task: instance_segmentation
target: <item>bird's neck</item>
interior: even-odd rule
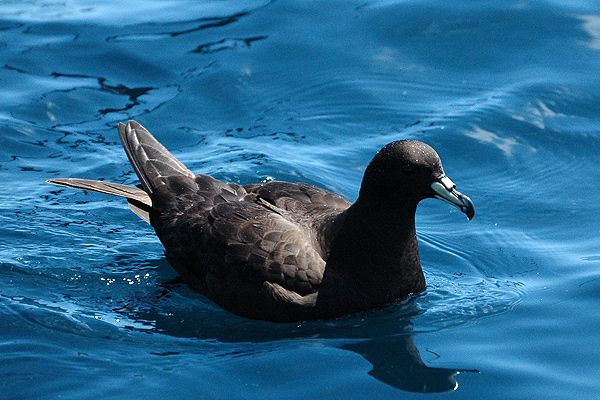
[[[415,223],[416,202],[408,201],[404,204],[391,205],[383,203],[363,202],[359,200],[339,216],[339,226],[332,244],[323,280],[321,297],[325,300],[329,296],[339,297],[328,301],[345,301],[356,302],[353,308],[366,309],[390,302],[414,292],[423,290],[425,283],[419,259]],[[328,294],[329,288],[341,284],[343,289]],[[332,279],[338,281],[329,285]]]

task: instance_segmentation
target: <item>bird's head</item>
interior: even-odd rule
[[[465,214],[469,220],[473,218],[475,213],[473,204],[469,197],[457,191],[456,186],[445,174],[441,161],[436,151],[427,144],[412,140],[399,140],[388,144],[377,153],[366,169],[362,182],[359,199],[367,199],[372,206],[391,204],[405,205],[410,202],[416,204],[421,200],[427,198],[436,198],[449,203],[458,208]]]

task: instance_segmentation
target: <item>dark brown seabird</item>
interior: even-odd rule
[[[329,318],[374,308],[424,290],[425,282],[419,258],[415,222],[416,205],[425,198],[437,198],[456,206],[470,219],[475,215],[471,199],[455,190],[455,184],[445,175],[439,156],[429,145],[414,140],[401,140],[390,143],[379,150],[365,171],[358,199],[352,204],[337,194],[302,183],[273,182],[245,185],[223,182],[207,175],[192,173],[137,122],[130,121],[117,126],[124,149],[141,183],[141,188],[106,182],[71,178],[50,179],[49,183],[125,197],[134,212],[153,227],[164,247],[167,259],[190,286],[227,310],[245,317],[274,321],[294,321]]]

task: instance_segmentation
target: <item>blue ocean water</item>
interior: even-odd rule
[[[374,1],[113,1],[4,1],[0,5],[0,213],[0,399],[183,399],[305,399],[309,397],[332,399],[450,398],[463,399],[597,399],[600,392],[600,251],[598,209],[600,202],[600,5],[594,1]],[[176,277],[151,229],[130,212],[121,199],[49,186],[45,179],[69,176],[133,184],[137,181],[119,143],[115,125],[132,118],[141,122],[194,171],[245,184],[270,179],[309,182],[355,200],[364,168],[377,149],[394,139],[414,137],[438,149],[448,174],[475,203],[478,216],[468,224],[460,212],[432,199],[421,204],[416,217],[421,256],[428,284],[427,291],[382,309],[329,321],[283,324],[247,320],[227,313],[187,287],[169,282]]]

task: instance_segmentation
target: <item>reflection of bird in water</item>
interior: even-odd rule
[[[459,387],[455,377],[460,371],[453,369],[429,367],[424,363],[418,350],[414,344],[412,335],[397,335],[386,337],[382,337],[345,345],[341,347],[359,354],[371,363],[373,367],[369,374],[376,379],[393,387],[407,391],[426,393],[451,391]]]
[[[435,197],[455,205],[471,219],[475,213],[470,198],[456,191],[454,183],[446,176],[437,153],[426,144],[409,140],[392,142],[378,152],[365,171],[358,200],[352,204],[336,194],[302,183],[272,182],[250,185],[226,184],[207,175],[195,175],[172,155],[137,122],[131,121],[127,125],[119,124],[119,131],[124,148],[141,183],[141,188],[103,182],[75,179],[52,179],[50,183],[127,197],[132,210],[154,228],[165,249],[168,260],[192,288],[202,293],[227,310],[246,317],[277,321],[288,321],[327,318],[380,306],[424,289],[425,283],[419,259],[415,225],[415,213],[418,201]]]
[[[414,342],[412,317],[419,314],[416,303],[411,301],[363,316],[359,314],[331,321],[314,321],[301,324],[270,324],[238,318],[204,306],[190,308],[170,302],[173,291],[185,295],[186,287],[166,288],[159,302],[150,307],[121,308],[118,313],[129,320],[143,321],[162,334],[177,337],[195,338],[212,343],[219,343],[216,357],[252,355],[263,352],[272,352],[278,349],[289,349],[291,344],[296,347],[298,342],[318,343],[320,347],[325,346],[352,352],[359,355],[371,364],[371,368],[363,369],[364,373],[389,386],[408,392],[442,392],[455,390],[458,386],[457,375],[461,372],[478,372],[468,369],[430,367],[425,364]],[[290,369],[304,367],[290,364]],[[177,302],[183,301],[179,296],[175,296]],[[208,355],[215,350],[211,346]]]

